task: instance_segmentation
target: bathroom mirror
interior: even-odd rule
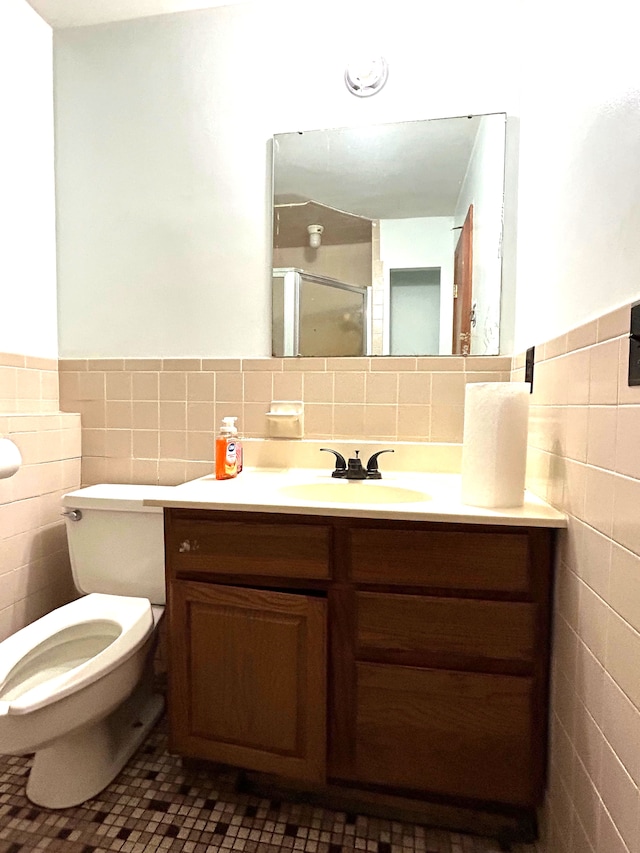
[[[273,356],[499,354],[499,333],[506,113],[490,114],[369,126],[293,132],[275,135],[273,150]]]

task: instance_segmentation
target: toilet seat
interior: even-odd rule
[[[22,715],[40,709],[93,683],[117,667],[140,648],[151,634],[164,608],[152,606],[148,599],[92,593],[57,609],[35,621],[0,643],[0,715]]]

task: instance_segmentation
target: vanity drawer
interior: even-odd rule
[[[529,671],[534,659],[535,627],[535,605],[524,602],[506,602],[469,599],[357,592],[356,597],[356,657],[391,661],[411,665],[449,665],[477,667],[487,662],[512,664],[515,670]]]
[[[330,552],[331,532],[329,526],[306,524],[261,523],[237,521],[219,521],[208,519],[187,519],[173,516],[169,524],[166,544],[168,565],[173,573],[203,573],[308,579],[326,579],[330,577]]]
[[[355,744],[355,776],[361,782],[526,806],[535,805],[540,787],[531,733],[533,682],[530,678],[508,675],[495,675],[360,663],[356,665],[357,701]]]
[[[420,586],[448,590],[466,590],[514,593],[527,593],[529,588],[528,549],[528,537],[526,533],[506,533],[430,530],[425,531],[361,528],[351,530],[349,535],[351,579],[356,582],[389,585]]]

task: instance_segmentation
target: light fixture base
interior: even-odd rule
[[[388,75],[388,66],[386,61],[382,56],[374,58],[365,58],[349,63],[345,72],[345,83],[350,92],[359,97],[367,97],[377,93],[385,85]]]
[[[316,224],[311,224],[307,226],[307,230],[309,235],[309,244],[311,248],[316,249],[320,247],[321,243],[321,235],[323,234],[324,228],[322,225]]]

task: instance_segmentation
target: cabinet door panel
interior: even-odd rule
[[[357,696],[355,777],[361,782],[524,806],[535,804],[532,753],[530,738],[532,681],[524,677],[430,670],[362,663],[357,665]]]
[[[326,657],[326,601],[321,598],[267,591],[178,581],[172,588],[173,641],[170,651],[170,711],[172,726],[172,745],[178,752],[253,769],[319,781],[324,779],[325,756],[326,698],[325,679]]]
[[[526,593],[529,588],[528,563],[528,536],[524,533],[499,533],[456,531],[377,530],[373,529],[350,530],[350,551],[351,577],[355,582],[391,585],[409,585],[448,589]]]
[[[356,594],[357,620],[357,656],[408,664],[440,666],[481,668],[485,663],[520,665],[520,669],[530,669],[534,658],[535,620],[535,605],[527,602],[505,602],[469,599],[360,592]]]
[[[167,543],[167,558],[174,573],[190,573],[205,572],[229,575],[241,575],[323,579],[329,577],[330,529],[324,525],[243,522],[188,519],[172,516]]]

